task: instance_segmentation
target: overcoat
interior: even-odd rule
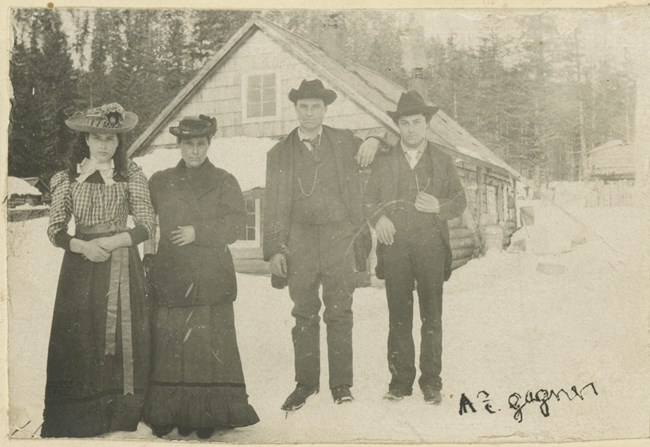
[[[274,254],[285,253],[290,229],[291,219],[293,168],[294,164],[293,160],[294,152],[292,142],[297,138],[297,129],[294,129],[289,135],[275,145],[267,154],[267,165],[264,214],[264,231],[263,252],[265,261],[269,261]],[[358,165],[354,158],[358,150],[362,140],[354,136],[350,130],[337,129],[323,125],[322,138],[327,138],[331,144],[333,150],[342,199],[350,218],[351,223],[357,226],[361,230],[355,244],[364,242],[369,233],[363,231],[362,227],[365,222],[362,196]],[[355,246],[355,254],[357,258],[363,258],[364,263],[368,253],[362,254]]]
[[[236,277],[232,257],[227,245],[236,241],[238,234],[245,224],[246,215],[244,198],[237,180],[228,172],[215,166],[207,159],[201,166],[191,173],[182,160],[175,167],[156,173],[151,177],[150,186],[153,207],[159,218],[160,230],[160,241],[151,266],[151,281],[158,304],[166,305],[170,307],[215,304],[227,300],[234,301],[237,293]],[[171,243],[171,232],[180,226],[193,225],[196,237],[193,243],[180,247]]]
[[[447,221],[463,214],[466,207],[466,196],[451,158],[443,152],[437,144],[429,141],[423,155],[430,157],[432,169],[431,175],[432,181],[432,193],[439,201],[440,211],[434,220],[441,234],[445,247],[445,280],[449,279],[451,274],[452,254],[450,246],[450,237]],[[405,156],[399,143],[386,152],[378,156],[372,164],[372,171],[366,189],[364,199],[367,214],[373,227],[383,214],[382,209],[398,200],[398,182],[400,158]],[[379,279],[382,275],[382,250],[383,244],[378,244],[377,254],[378,262],[376,272]]]

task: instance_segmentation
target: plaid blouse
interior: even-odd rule
[[[156,226],[147,180],[141,169],[133,161],[129,160],[128,169],[128,181],[118,181],[110,185],[85,181],[80,183],[72,179],[68,170],[58,172],[51,179],[52,202],[50,209],[49,227],[47,231],[49,239],[55,245],[69,250],[69,242],[72,237],[67,233],[68,223],[74,214],[76,226],[88,226],[107,223],[126,228],[127,219],[128,215],[132,215],[136,225],[135,229],[128,230],[131,235],[134,245],[155,236]]]

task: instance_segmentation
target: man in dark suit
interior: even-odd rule
[[[322,125],[328,106],[338,97],[333,90],[326,89],[321,81],[317,79],[311,81],[303,80],[299,88],[290,90],[289,98],[294,104],[300,126],[272,148],[267,155],[267,172],[264,214],[264,260],[269,261],[275,287],[283,287],[282,281],[288,281],[289,294],[294,304],[292,312],[295,320],[292,336],[294,346],[296,387],[281,408],[287,411],[296,410],[303,406],[307,398],[319,390],[320,366],[319,337],[320,286],[325,307],[323,319],[327,326],[329,384],[334,401],[338,404],[354,400],[350,390],[353,384],[352,349],[352,297],[355,286],[355,253],[359,255],[358,264],[363,265],[370,249],[369,234],[364,216],[358,164],[364,167],[372,161],[379,144],[378,139],[370,138],[363,142],[348,131]]]
[[[398,127],[401,139],[388,153],[378,156],[373,164],[364,199],[370,221],[377,233],[378,276],[385,278],[389,315],[388,364],[392,378],[385,399],[398,400],[411,394],[416,372],[414,361],[415,353],[412,334],[413,318],[413,292],[416,282],[421,316],[420,376],[419,383],[426,403],[435,404],[441,403],[442,303],[443,283],[451,274],[451,254],[447,221],[462,214],[466,206],[465,195],[452,161],[436,144],[426,140],[426,132],[431,119],[438,108],[427,105],[417,92],[409,91],[400,97],[396,111],[387,111]]]

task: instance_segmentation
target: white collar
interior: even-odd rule
[[[425,138],[421,144],[418,147],[414,148],[407,148],[407,146],[403,144],[401,140],[400,141],[400,145],[405,153],[414,151],[422,153],[426,149],[428,142]]]
[[[308,135],[303,132],[299,126],[298,129],[298,134],[299,138],[301,141],[305,140],[309,140],[314,137],[317,136],[321,136],[323,130],[322,125],[321,125],[316,133],[311,135]]]
[[[99,162],[85,157],[81,163],[77,164],[77,172],[79,175],[76,179],[77,183],[82,183],[91,175],[95,172],[98,171],[102,177],[106,185],[111,185],[115,183],[113,179],[114,169],[115,166],[114,159],[104,162]]]

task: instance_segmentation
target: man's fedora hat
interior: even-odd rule
[[[429,117],[433,116],[439,109],[439,107],[427,105],[421,95],[416,90],[412,90],[405,93],[402,93],[397,105],[397,111],[387,111],[387,114],[395,121],[401,117],[419,114]]]
[[[331,104],[337,97],[336,91],[326,89],[320,79],[316,79],[308,81],[304,78],[298,89],[291,89],[288,97],[295,105],[298,100],[303,99],[319,98],[323,100],[326,106],[327,105]]]
[[[169,128],[170,133],[175,136],[185,138],[207,137],[210,138],[216,133],[217,127],[217,122],[216,118],[201,114],[198,116],[191,116],[185,117],[180,121],[178,126],[173,126]]]
[[[81,132],[108,134],[117,134],[131,131],[138,124],[138,117],[134,112],[126,111],[119,103],[110,103],[98,107],[92,108],[84,112],[77,112],[64,122],[70,129]]]

